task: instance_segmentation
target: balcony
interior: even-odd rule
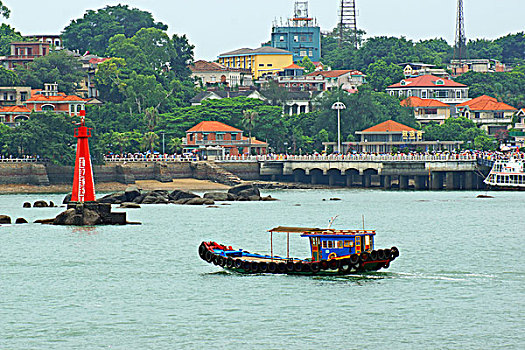
[[[508,118],[471,118],[471,120],[477,124],[511,124],[512,120],[512,118],[510,117]]]
[[[197,140],[186,143],[186,145],[191,146],[191,145],[202,146],[229,146],[244,147],[249,145],[249,141],[247,140]]]

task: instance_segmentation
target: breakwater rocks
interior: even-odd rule
[[[117,225],[136,224],[127,222],[125,212],[116,213],[111,211],[111,204],[107,203],[91,202],[69,202],[66,210],[55,217],[52,222],[53,225],[67,225],[84,226],[107,225]]]
[[[3,224],[12,224],[12,220],[10,216],[6,215],[0,215],[0,225]],[[24,224],[29,222],[26,219],[22,218],[18,218],[15,220],[15,224]]]
[[[229,192],[211,192],[205,193],[202,197],[192,192],[180,190],[175,190],[171,192],[164,190],[143,191],[134,186],[129,187],[123,192],[118,192],[106,195],[98,200],[99,203],[115,204],[119,204],[124,208],[137,208],[137,205],[150,204],[169,204],[192,205],[212,205],[217,201],[271,201],[275,199],[270,196],[262,197],[258,187],[251,183],[234,186],[227,191]]]

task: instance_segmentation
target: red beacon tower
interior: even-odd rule
[[[85,125],[85,109],[80,112],[81,119],[80,126],[74,130],[74,135],[77,139],[77,145],[75,167],[74,178],[71,201],[74,202],[95,202],[95,195],[94,182],[88,142],[88,138],[91,137],[91,128],[87,128]]]

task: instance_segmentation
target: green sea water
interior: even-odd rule
[[[274,202],[238,202],[216,208],[163,205],[144,205],[142,209],[128,209],[128,220],[143,222],[140,226],[83,228],[46,226],[35,224],[0,226],[0,349],[383,349],[525,349],[525,253],[525,194],[513,192],[496,192],[493,199],[476,199],[477,192],[394,192],[355,190],[265,191],[281,200]],[[349,277],[306,277],[279,275],[242,275],[226,272],[201,260],[196,252],[201,240],[212,240],[255,252],[269,253],[269,236],[266,230],[278,225],[327,227],[330,216],[340,215],[332,227],[344,229],[361,229],[364,214],[366,229],[377,229],[376,248],[397,246],[401,253],[388,270]],[[64,195],[1,195],[0,213],[32,220],[55,216],[62,208],[22,209],[22,203],[43,198],[60,203]],[[307,240],[293,236],[290,249],[299,257],[309,256]],[[275,253],[286,254],[286,236],[274,235]],[[336,196],[342,201],[329,201]]]

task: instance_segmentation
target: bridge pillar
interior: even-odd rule
[[[346,187],[352,187],[353,183],[353,174],[351,173],[347,173],[346,176]]]
[[[434,190],[442,190],[443,188],[443,174],[439,172],[433,172],[431,175],[431,189]]]
[[[446,175],[446,186],[445,184],[446,190],[453,190],[457,188],[458,184],[457,174],[454,172],[447,172]]]
[[[391,189],[391,182],[392,180],[390,175],[384,175],[386,176],[381,176],[382,182],[382,187],[385,189]]]
[[[426,189],[426,176],[415,176],[415,189],[418,190],[422,190]]]
[[[335,180],[335,175],[333,174],[329,174],[328,176],[328,180],[329,186],[334,186],[336,181]]]
[[[294,182],[300,182],[301,178],[299,173],[295,172],[293,176],[294,176]]]
[[[405,175],[400,175],[399,178],[399,189],[403,190],[407,190],[409,187],[409,176]]]
[[[318,178],[318,174],[316,172],[312,173],[312,172],[310,173],[311,179],[311,184],[316,185],[314,184],[318,184],[319,180]]]
[[[371,186],[371,175],[369,174],[363,174],[362,177],[362,183],[363,187],[368,188],[372,187]]]

